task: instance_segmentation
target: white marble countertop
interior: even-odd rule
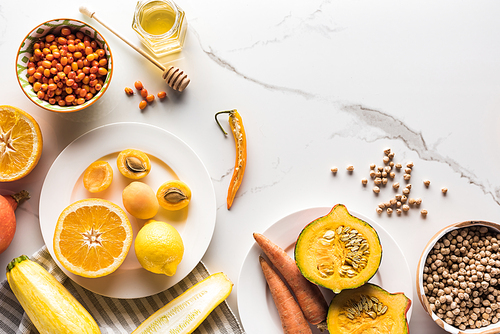
[[[414,281],[418,259],[429,238],[442,228],[452,223],[469,220],[500,221],[500,133],[500,39],[499,1],[421,1],[413,3],[394,1],[217,1],[177,0],[178,4],[185,10],[189,24],[184,51],[168,60],[189,74],[192,82],[181,95],[170,90],[168,102],[155,104],[140,112],[136,99],[128,99],[122,90],[140,79],[152,92],[165,88],[158,69],[97,23],[79,13],[77,4],[53,0],[27,1],[3,1],[0,5],[0,103],[18,107],[32,114],[40,125],[44,136],[44,146],[41,160],[33,172],[22,180],[0,185],[3,193],[27,189],[32,197],[17,210],[18,229],[11,245],[0,257],[1,273],[12,258],[22,254],[32,254],[43,245],[38,219],[39,199],[45,175],[56,157],[75,138],[96,127],[115,122],[138,122],[157,125],[180,137],[198,154],[208,170],[216,193],[217,213],[215,233],[203,260],[211,272],[224,271],[236,285],[227,302],[238,315],[237,299],[238,275],[245,256],[254,242],[251,233],[264,231],[280,218],[299,210],[341,203],[381,224],[398,243],[406,258]],[[80,19],[94,26],[105,36],[113,52],[115,69],[110,87],[101,100],[89,109],[72,114],[55,114],[37,107],[23,94],[17,82],[14,69],[16,53],[25,35],[42,21],[63,17]],[[412,193],[423,200],[422,207],[430,212],[425,220],[416,208],[400,216],[375,213],[378,203],[389,199],[392,189],[385,189],[377,196],[359,181],[368,175],[370,163],[380,164],[386,146],[394,150],[396,162],[414,161]],[[243,182],[231,210],[225,209],[226,193],[234,162],[234,141],[224,139],[214,120],[214,112],[237,107],[243,117],[248,139],[248,164]],[[140,43],[130,25],[136,1],[126,0],[120,2],[89,0],[86,5],[95,9],[101,19],[135,43]],[[428,318],[414,293],[411,333],[444,333]],[[344,168],[349,164],[355,165],[354,173],[348,174]],[[422,179],[432,180],[429,189],[423,186]],[[334,165],[340,169],[335,176],[329,171]],[[450,189],[445,197],[441,192],[441,186]]]

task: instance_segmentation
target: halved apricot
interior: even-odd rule
[[[83,180],[84,187],[90,192],[94,193],[102,191],[108,188],[112,182],[113,176],[113,171],[109,163],[105,161],[95,161],[87,167],[84,173]]]
[[[120,152],[117,158],[117,165],[118,169],[122,175],[130,179],[138,180],[144,177],[150,172],[151,168],[151,163],[149,157],[143,152],[139,150],[135,149],[127,149],[121,152]]]
[[[189,204],[191,197],[191,191],[187,184],[182,181],[178,180],[172,180],[166,182],[160,186],[157,192],[156,196],[160,205],[167,210],[179,210],[185,207]]]

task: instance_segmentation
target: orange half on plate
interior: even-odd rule
[[[56,225],[53,242],[55,256],[63,267],[72,273],[80,276],[92,278],[105,276],[115,271],[125,260],[132,242],[133,234],[131,225],[124,211],[118,205],[103,199],[91,198],[77,201],[65,208],[59,217]]]

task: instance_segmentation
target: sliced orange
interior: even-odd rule
[[[20,109],[10,106],[4,105],[0,107],[0,182],[6,182],[18,180],[30,173],[37,164],[41,156],[43,144],[42,136],[39,125],[33,117],[24,111]]]
[[[113,176],[113,171],[110,164],[105,161],[96,161],[91,164],[87,168],[84,173],[83,180],[84,187],[90,192],[94,193],[102,191],[108,188],[112,182]]]
[[[56,257],[62,266],[72,273],[84,277],[101,277],[112,273],[123,263],[129,251],[133,237],[132,227],[125,212],[117,205],[107,200],[95,198],[90,198],[77,201],[65,208],[58,219],[55,230],[53,244]]]

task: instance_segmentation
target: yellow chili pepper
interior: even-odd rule
[[[235,165],[227,196],[227,209],[230,209],[237,191],[242,181],[245,170],[247,160],[246,139],[245,131],[243,125],[242,119],[236,109],[223,111],[215,113],[215,120],[225,135],[227,136],[227,132],[222,127],[217,118],[219,114],[225,113],[229,114],[229,123],[235,140],[236,150],[236,158]]]

